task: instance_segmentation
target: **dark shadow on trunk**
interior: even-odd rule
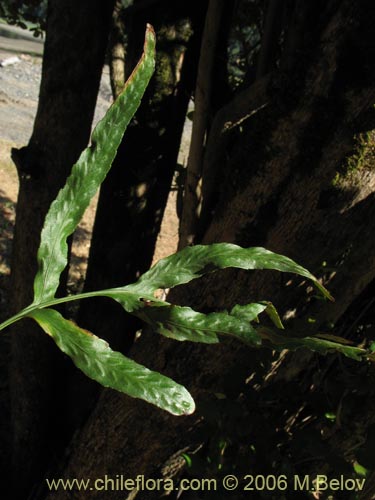
[[[12,271],[11,306],[13,313],[32,302],[33,277],[36,271],[36,255],[43,221],[50,204],[65,181],[70,169],[82,150],[88,143],[107,42],[113,2],[90,1],[76,2],[70,0],[63,3],[51,0],[48,7],[47,29],[39,103],[32,136],[27,147],[13,151],[13,158],[17,166],[20,182],[13,250]],[[56,356],[56,350],[51,341],[29,320],[12,327],[12,355],[11,378],[13,433],[13,482],[11,498],[25,498],[31,486],[38,482],[43,470],[57,457],[66,438],[61,412],[64,402],[62,392],[61,355]],[[7,477],[5,484],[11,483]]]

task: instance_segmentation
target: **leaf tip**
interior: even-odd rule
[[[183,414],[184,416],[188,416],[194,413],[196,409],[196,406],[194,401],[191,397],[191,402],[186,402],[184,406],[184,410]]]
[[[146,47],[148,42],[150,42],[153,44],[155,44],[156,40],[156,35],[153,26],[149,23],[146,24],[145,43],[144,49],[146,52]]]
[[[188,416],[194,413],[196,409],[195,401],[194,400],[189,392],[185,389],[184,393],[183,397],[184,396],[183,400],[179,402],[178,406],[178,410],[173,414],[180,416]]]
[[[315,278],[314,282],[316,287],[323,296],[327,299],[332,302],[336,302],[334,298],[328,290],[319,282],[317,278]]]
[[[155,32],[153,26],[149,23],[147,23],[146,26],[146,32],[149,33],[153,34],[155,37]]]

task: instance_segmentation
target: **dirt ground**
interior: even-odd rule
[[[18,184],[17,172],[11,158],[11,148],[26,145],[32,133],[33,123],[37,108],[38,96],[41,73],[43,44],[23,32],[13,28],[9,29],[0,24],[0,306],[4,305],[4,294],[8,283],[12,237],[15,219]],[[70,279],[71,285],[83,282],[86,268],[97,198],[95,198],[86,212],[77,231],[72,251],[73,255]],[[178,221],[176,213],[176,193],[172,192],[166,210],[154,258],[154,262],[174,252],[177,246],[178,230]],[[94,121],[95,123],[103,116],[111,101],[111,95],[108,68],[104,68]],[[183,148],[178,162],[186,162],[189,132],[187,127],[183,142]],[[12,58],[18,59],[11,63]],[[12,38],[18,35],[22,38]]]

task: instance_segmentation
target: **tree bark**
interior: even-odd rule
[[[201,242],[203,236],[212,220],[214,213],[214,208],[218,201],[221,176],[225,175],[226,166],[225,157],[228,144],[233,134],[244,122],[263,109],[269,104],[269,97],[267,91],[269,80],[268,76],[260,80],[235,95],[231,101],[220,109],[216,114],[212,124],[208,138],[204,156],[202,171],[202,206],[197,225],[198,226],[197,233],[196,242]]]
[[[179,238],[179,249],[194,243],[197,230],[197,223],[199,216],[201,197],[202,168],[205,140],[208,124],[212,82],[212,73],[218,36],[224,4],[223,0],[210,0],[207,11],[200,55],[194,101],[195,105],[191,139],[184,190],[183,210],[180,223]]]
[[[12,152],[17,167],[20,181],[12,265],[12,287],[11,300],[13,313],[32,302],[33,279],[36,271],[36,256],[43,220],[51,202],[64,183],[72,165],[88,142],[108,36],[110,19],[113,2],[91,1],[75,2],[71,0],[62,3],[55,0],[50,0],[48,7],[48,19],[39,103],[32,136],[27,147]],[[54,347],[48,338],[29,322],[23,322],[12,329],[12,362],[11,375],[13,434],[13,466],[14,482],[12,492],[12,498],[25,498],[26,493],[39,478],[47,463],[53,460],[65,438],[63,425],[59,418],[63,397],[59,386]],[[56,428],[60,428],[61,432],[56,433]]]
[[[321,11],[318,23],[309,27],[314,32],[295,71],[273,74],[266,87],[270,104],[248,121],[226,149],[229,167],[222,179],[214,216],[203,238],[204,243],[226,241],[245,245],[263,245],[294,258],[322,278],[337,299],[333,305],[316,300],[311,290],[298,279],[265,272],[253,273],[226,271],[177,290],[169,296],[171,301],[186,304],[205,311],[215,310],[260,299],[272,300],[285,316],[299,318],[297,327],[309,333],[307,318],[313,318],[315,330],[329,322],[337,323],[353,299],[375,278],[375,267],[371,237],[375,229],[375,177],[370,155],[361,163],[354,161],[355,169],[349,159],[365,158],[360,132],[374,129],[375,70],[372,28],[375,17],[375,6],[369,1],[358,3],[345,0],[341,2],[327,2],[327,7]],[[163,466],[176,452],[197,447],[205,438],[198,434],[202,423],[202,406],[217,393],[226,393],[233,377],[241,379],[231,392],[238,396],[249,378],[255,377],[261,386],[273,359],[260,351],[253,351],[233,341],[210,346],[177,343],[146,332],[134,346],[132,353],[137,361],[171,376],[188,386],[197,402],[197,412],[189,417],[180,418],[170,417],[151,407],[110,391],[104,391],[90,419],[72,448],[72,453],[63,473],[64,477],[99,477],[121,473],[129,479],[143,473],[148,477],[162,477]],[[139,494],[141,499],[159,498],[161,492],[144,491]],[[61,491],[46,498],[78,498]],[[251,428],[257,417],[255,406],[246,424]],[[124,498],[124,492],[112,491],[109,498]],[[336,271],[324,272],[323,261]],[[100,498],[100,492],[93,492],[92,498]]]
[[[117,0],[113,12],[112,23],[112,27],[109,39],[109,46],[110,60],[109,64],[110,68],[110,78],[112,93],[114,98],[118,97],[125,83],[125,29],[122,17],[122,4],[120,0]]]

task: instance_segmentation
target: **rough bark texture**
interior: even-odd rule
[[[235,242],[244,245],[263,245],[294,258],[324,279],[337,300],[333,305],[317,301],[310,290],[299,280],[270,273],[224,272],[170,294],[171,301],[178,301],[207,311],[260,299],[271,299],[289,317],[297,316],[296,327],[308,329],[307,316],[315,318],[315,328],[327,322],[336,323],[345,312],[353,298],[359,295],[375,277],[372,237],[375,229],[375,178],[372,163],[349,161],[360,158],[363,145],[357,134],[374,128],[375,72],[372,28],[375,17],[375,6],[370,2],[345,1],[328,1],[316,11],[300,49],[300,61],[291,73],[277,72],[265,85],[270,104],[245,123],[241,132],[235,133],[226,148],[227,161],[217,194],[217,202],[211,222],[202,239],[206,243],[218,241]],[[214,346],[180,344],[144,333],[132,350],[135,359],[186,384],[198,403],[198,411],[190,417],[176,419],[141,403],[105,390],[93,414],[72,448],[72,453],[63,473],[66,478],[123,474],[130,479],[142,473],[149,477],[158,477],[169,458],[179,450],[196,447],[205,438],[199,435],[202,405],[216,392],[239,394],[250,375],[258,381],[257,392],[262,391],[263,379],[273,359],[262,351],[254,352],[235,342],[227,342]],[[60,491],[47,498],[83,498],[81,494]],[[374,422],[370,412],[373,398],[367,400],[367,418],[360,419],[365,427]],[[139,493],[141,499],[158,498],[159,492]],[[124,499],[124,491],[111,491],[108,498]],[[338,426],[329,439],[338,441],[343,432]],[[280,410],[272,410],[285,418],[280,387],[279,395]],[[356,421],[348,421],[345,434],[353,433]],[[251,427],[258,417],[253,411],[247,424]],[[330,272],[324,272],[322,261],[328,261]],[[90,492],[90,498],[101,498],[101,492]],[[293,376],[292,363],[288,370],[289,381]],[[364,371],[356,365],[352,371]],[[293,422],[285,422],[289,429],[293,426]],[[305,382],[305,392],[312,382]]]
[[[226,149],[234,131],[240,127],[244,122],[263,109],[269,104],[269,97],[267,91],[267,87],[269,83],[269,78],[265,77],[244,90],[237,93],[231,101],[217,112],[214,118],[210,131],[206,146],[203,164],[202,187],[202,207],[198,223],[197,238],[197,242],[200,242],[213,218],[214,212],[214,208],[218,202],[220,179],[225,173],[225,162],[222,161],[226,154]]]
[[[48,20],[39,104],[32,137],[27,147],[14,151],[13,156],[18,169],[20,181],[12,267],[12,295],[11,300],[13,311],[20,310],[32,301],[32,286],[36,268],[36,255],[41,227],[49,205],[66,179],[72,165],[88,142],[108,36],[109,24],[113,2],[92,1],[76,2],[72,1],[62,2],[50,0],[48,10]],[[12,407],[14,436],[13,449],[14,485],[11,498],[25,498],[26,492],[39,477],[47,462],[53,460],[64,432],[56,433],[56,429],[62,396],[56,383],[55,349],[50,341],[30,322],[23,322],[12,330]]]

